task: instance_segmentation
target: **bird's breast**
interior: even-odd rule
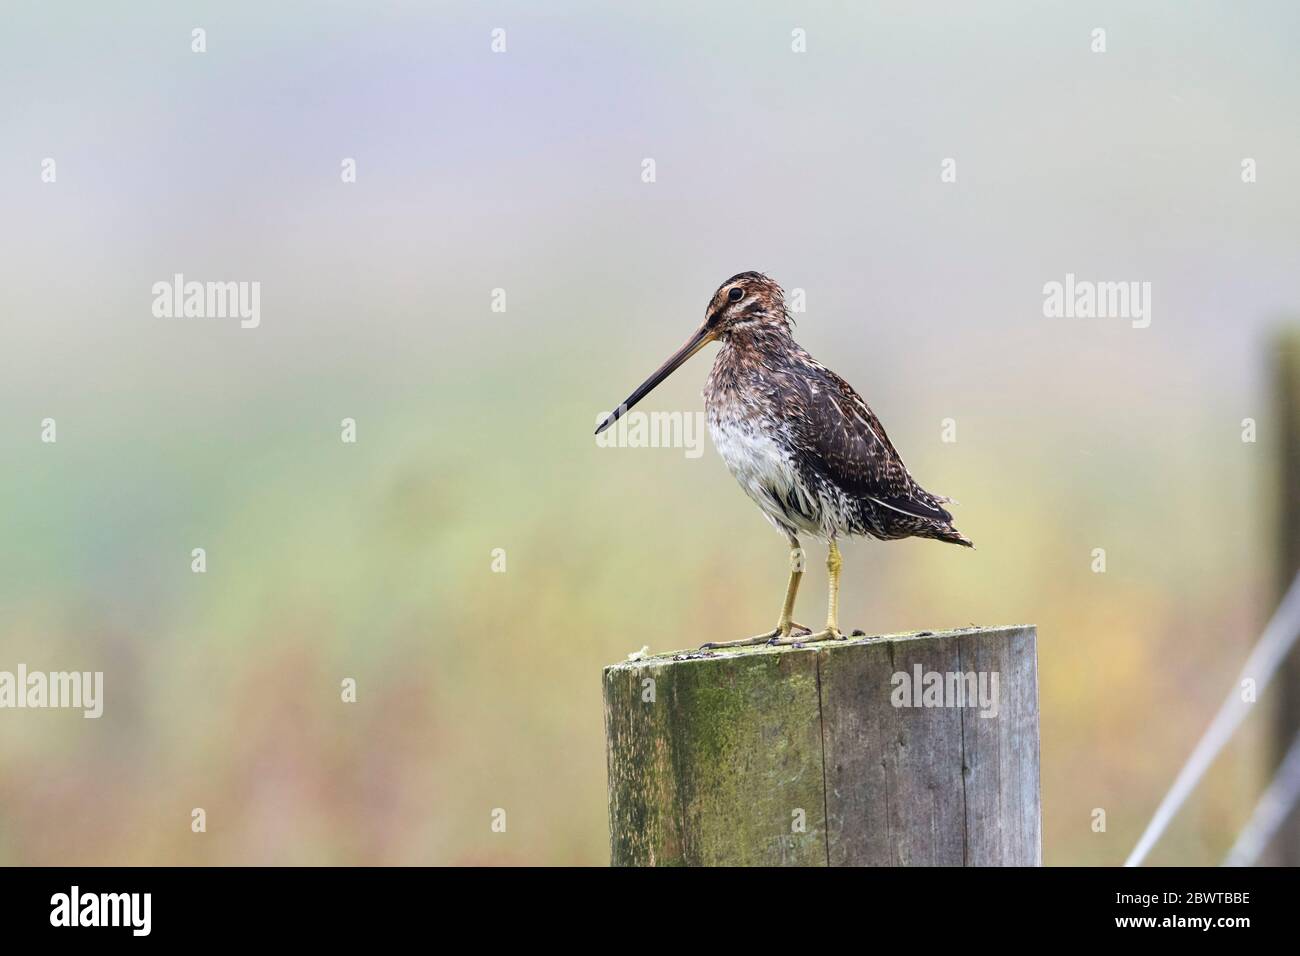
[[[764,511],[783,525],[789,525],[788,513],[811,510],[807,492],[799,480],[789,446],[779,421],[750,413],[737,404],[710,402],[707,409],[710,434],[719,455],[742,488]]]
[[[708,421],[711,437],[719,454],[730,470],[740,478],[741,474],[764,478],[776,484],[787,484],[794,479],[789,453],[774,422],[758,420],[730,409],[713,406],[708,409]]]

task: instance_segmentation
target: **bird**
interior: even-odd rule
[[[926,491],[911,475],[876,414],[846,380],[817,361],[793,339],[794,323],[781,286],[762,272],[744,271],[726,279],[710,299],[703,322],[692,336],[597,426],[596,435],[611,425],[711,341],[721,343],[703,392],[710,437],[723,462],[770,523],[788,539],[790,572],[776,628],[742,640],[705,642],[704,649],[764,644],[785,645],[847,639],[838,622],[841,561],[838,539],[856,536],[882,540],[922,537],[972,548],[974,543],[954,526],[952,514],[944,507],[955,500]],[[805,565],[801,534],[827,542],[828,608],[826,627],[817,633],[793,620],[795,602]]]

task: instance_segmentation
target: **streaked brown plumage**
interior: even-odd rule
[[[795,626],[790,618],[803,562],[797,535],[810,534],[829,541],[832,595],[827,630],[804,640],[842,637],[836,624],[839,562],[837,536],[860,535],[886,540],[914,537],[930,538],[970,547],[973,543],[953,526],[951,514],[943,507],[952,500],[926,491],[912,478],[876,415],[848,383],[818,362],[793,340],[791,321],[780,285],[758,272],[744,272],[725,281],[711,299],[704,323],[689,341],[599,426],[603,430],[710,340],[722,342],[704,391],[710,432],[719,453],[740,485],[791,543],[791,577],[786,604],[776,630],[741,643],[790,640]]]

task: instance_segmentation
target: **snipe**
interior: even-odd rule
[[[838,601],[841,564],[837,537],[857,535],[887,540],[921,536],[972,548],[972,542],[952,525],[953,517],[943,506],[953,500],[927,492],[910,475],[876,415],[848,383],[814,359],[795,342],[781,286],[761,273],[743,272],[725,281],[711,298],[704,322],[692,337],[602,422],[595,432],[603,431],[709,342],[722,342],[703,394],[713,443],[732,474],[773,525],[787,536],[790,546],[790,577],[776,629],[745,640],[706,643],[705,648],[764,643],[796,643],[845,638],[838,626]],[[826,629],[815,633],[793,621],[794,604],[805,563],[798,536],[803,533],[828,541],[829,602]]]

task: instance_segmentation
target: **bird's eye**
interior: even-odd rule
[[[744,297],[744,290],[736,286],[729,291],[728,298],[731,302],[738,302]]]

